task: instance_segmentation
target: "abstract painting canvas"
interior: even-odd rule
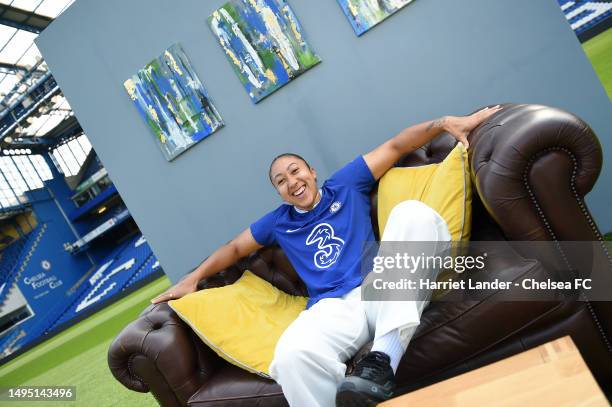
[[[351,24],[356,34],[360,36],[371,28],[379,23],[411,2],[413,0],[338,0],[338,2]]]
[[[290,7],[285,0],[231,0],[215,11],[208,19],[208,23],[252,101],[256,103],[320,62],[319,58],[308,43],[298,20]]]
[[[170,161],[223,126],[223,121],[204,87],[194,71],[182,47],[178,44],[174,44],[164,51],[162,55],[150,62],[134,76],[124,82],[124,86],[143,119],[153,132],[165,158]]]

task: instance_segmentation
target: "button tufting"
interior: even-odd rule
[[[573,163],[573,168],[570,183],[571,189],[580,208],[587,219],[589,226],[599,242],[601,247],[606,255],[608,260],[612,262],[612,258],[609,253],[601,235],[587,211],[581,198],[577,192],[575,181],[578,169],[578,162],[573,153],[567,149],[562,147],[551,147],[530,158],[523,172],[523,182],[526,188],[534,206],[547,231],[554,242],[557,249],[560,253],[561,257],[565,264],[573,270],[565,253],[560,246],[556,235],[553,231],[551,226],[547,220],[536,198],[528,181],[528,173],[536,159],[545,153],[556,150],[561,150],[569,155]],[[608,338],[595,312],[591,303],[583,292],[579,297],[584,301],[591,316],[599,331],[601,337],[609,352],[612,352],[612,344]]]

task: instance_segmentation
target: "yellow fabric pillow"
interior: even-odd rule
[[[441,163],[427,165],[419,167],[400,167],[391,169],[379,180],[378,195],[378,215],[380,236],[382,236],[388,218],[394,206],[405,200],[418,200],[433,208],[446,222],[453,241],[469,241],[471,229],[471,212],[472,192],[467,151],[462,143],[458,143],[449,154]]]
[[[250,372],[269,378],[268,368],[273,358],[275,348],[280,336],[306,306],[307,298],[289,295],[247,270],[240,279],[233,284],[224,287],[201,290],[176,300],[168,301],[169,305],[194,331],[203,341],[221,357],[233,364]]]

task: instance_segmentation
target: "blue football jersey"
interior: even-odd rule
[[[362,251],[364,243],[375,240],[370,217],[370,192],[375,183],[373,175],[361,155],[333,174],[323,185],[321,201],[311,211],[300,213],[291,205],[283,204],[250,225],[251,234],[259,244],[267,246],[277,243],[284,251],[307,287],[309,295],[308,308],[324,297],[340,297],[362,283],[361,263]]]

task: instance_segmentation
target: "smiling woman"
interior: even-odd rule
[[[368,310],[358,301],[351,300],[359,297],[363,278],[361,267],[363,254],[361,243],[375,240],[370,217],[370,194],[376,182],[401,156],[421,147],[445,131],[467,148],[469,132],[500,111],[500,106],[485,108],[467,116],[447,116],[408,127],[365,155],[360,155],[337,171],[318,188],[316,171],[300,155],[288,153],[280,155],[272,161],[269,172],[270,180],[285,203],[259,218],[232,241],[218,249],[197,268],[169,290],[151,301],[155,303],[181,297],[196,291],[199,280],[212,276],[259,248],[278,244],[305,285],[309,296],[305,311],[288,327],[279,340],[270,369],[270,376],[281,385],[284,395],[291,406],[353,406],[355,401],[380,400],[389,398],[395,383],[394,373],[411,336],[403,334],[405,328],[415,323],[422,311],[413,301],[400,310],[395,302],[381,303],[380,308]],[[451,237],[439,215],[432,216],[433,210],[415,209],[410,202],[400,222],[389,221],[398,233],[384,234],[390,240],[448,241]],[[365,364],[353,372],[354,377],[344,378],[346,360],[367,341],[375,338],[372,351],[362,359]],[[306,338],[304,344],[294,349],[297,338]],[[407,238],[398,232],[412,231],[416,234]],[[340,381],[345,386],[336,391]],[[374,338],[364,332],[376,333]]]
[[[287,203],[301,210],[311,210],[320,201],[321,196],[317,186],[316,171],[308,164],[306,160],[297,154],[289,153],[285,153],[274,158],[270,166],[269,176],[272,183],[283,200]]]

